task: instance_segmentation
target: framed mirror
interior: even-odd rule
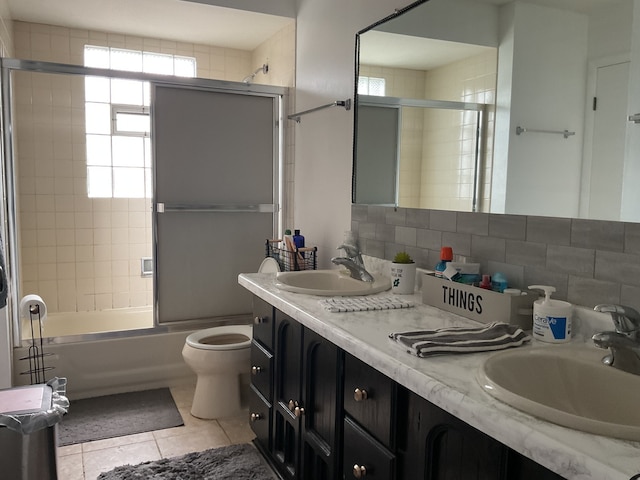
[[[640,125],[629,119],[640,110],[640,93],[631,86],[640,84],[640,52],[640,0],[422,0],[356,34],[356,76],[353,175],[353,203],[419,208],[629,221],[640,222],[640,194],[636,185],[640,179]]]

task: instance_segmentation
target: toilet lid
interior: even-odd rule
[[[280,267],[278,263],[275,259],[271,257],[266,257],[262,262],[258,270],[259,273],[276,273],[281,271]]]

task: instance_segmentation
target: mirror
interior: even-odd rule
[[[640,83],[640,53],[633,46],[640,43],[640,0],[427,0],[357,33],[356,50],[358,80],[355,95],[353,203],[421,208],[640,222],[640,168],[635,160],[640,149],[640,126],[628,118],[640,110],[640,95],[632,86]]]

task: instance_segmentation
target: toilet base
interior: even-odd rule
[[[201,419],[214,419],[234,416],[240,414],[243,409],[241,399],[241,384],[239,375],[235,374],[220,374],[216,375],[198,375],[191,411],[191,415]]]

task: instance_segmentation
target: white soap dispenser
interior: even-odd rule
[[[532,285],[527,288],[534,290],[543,290],[546,298],[537,300],[533,304],[533,337],[538,340],[550,343],[563,343],[568,342],[571,338],[571,324],[573,307],[570,303],[563,301],[550,298],[552,293],[556,291],[555,287],[542,285]]]

